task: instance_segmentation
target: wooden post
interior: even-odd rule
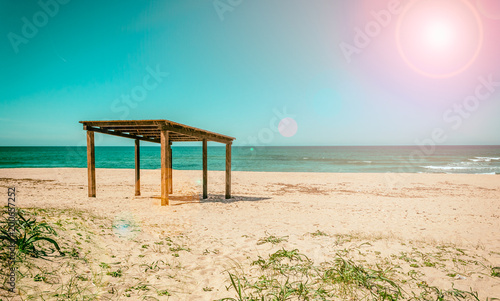
[[[230,199],[231,197],[231,147],[232,143],[227,143],[226,146],[226,172],[225,176],[226,180],[225,197],[226,199]]]
[[[140,190],[140,140],[136,139],[135,142],[135,196],[139,196],[141,195]]]
[[[87,157],[88,179],[88,196],[91,197],[96,197],[96,185],[95,164],[95,153],[94,136],[94,132],[92,131],[87,131]]]
[[[208,176],[208,171],[207,152],[207,140],[205,139],[203,139],[203,148],[202,146],[203,152],[202,156],[203,158],[203,199],[207,199],[208,195],[207,191],[208,183],[207,184]]]
[[[170,159],[169,148],[169,131],[162,129],[160,134],[161,138],[161,206],[169,205],[169,184],[168,186],[169,178],[169,170],[170,162],[169,164]]]
[[[172,141],[169,141],[169,177],[169,193],[172,194],[173,192],[173,175],[172,166],[173,162],[172,157],[172,151],[171,144],[172,146]]]

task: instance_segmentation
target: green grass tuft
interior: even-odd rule
[[[273,235],[269,235],[269,236],[261,238],[258,240],[257,245],[261,245],[266,243],[270,243],[274,245],[288,240],[288,236],[280,237],[275,236]]]
[[[50,256],[57,251],[60,255],[64,255],[55,239],[57,235],[56,231],[51,226],[45,222],[38,222],[34,216],[26,217],[27,213],[23,210],[19,209],[16,212],[16,217],[13,222],[12,219],[9,223],[9,216],[7,211],[3,212],[0,223],[0,244],[4,246],[15,245],[17,252],[37,258]],[[46,241],[49,245],[49,247],[41,243]]]

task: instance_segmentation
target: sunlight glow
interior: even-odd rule
[[[477,58],[483,42],[483,30],[481,20],[477,11],[467,0],[421,0],[413,1],[408,4],[398,20],[396,35],[399,53],[408,66],[415,71],[423,75],[434,78],[444,78],[454,76],[462,72],[471,66]]]
[[[454,31],[453,25],[447,22],[441,21],[437,21],[435,22],[429,22],[426,29],[424,33],[426,41],[429,47],[430,47],[437,51],[452,51],[452,49],[456,35]]]

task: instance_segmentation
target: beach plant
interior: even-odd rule
[[[351,242],[354,238],[353,235],[349,234],[336,234],[335,236],[336,240],[334,244],[336,246],[340,246],[344,244],[345,243]]]
[[[88,285],[82,286],[78,283],[81,281],[79,275],[72,275],[69,280],[64,283],[56,289],[55,293],[52,294],[52,297],[54,297],[58,300],[94,300],[97,298],[98,294],[92,291],[91,287]]]
[[[237,295],[233,298],[226,298],[221,300],[322,300],[330,300],[336,298],[361,300],[371,296],[373,300],[398,300],[402,299],[403,292],[399,285],[387,276],[393,272],[389,269],[369,269],[357,264],[350,260],[338,256],[331,262],[326,262],[316,266],[313,261],[296,249],[292,250],[281,249],[265,258],[260,257],[251,264],[259,268],[257,275],[252,277],[245,275],[237,275],[229,272],[230,284],[228,289],[233,289]]]
[[[494,277],[500,277],[500,267],[492,267],[491,270],[491,276]]]
[[[312,233],[311,234],[312,237],[324,236],[328,236],[328,234],[322,231],[318,230]]]
[[[473,300],[480,301],[479,297],[477,292],[472,291],[466,291],[455,289],[452,284],[452,289],[448,290],[443,290],[435,286],[429,286],[426,281],[422,281],[417,284],[420,289],[422,289],[419,295],[417,295],[412,291],[414,299],[419,300],[433,300],[438,301],[457,300]]]
[[[104,262],[102,262],[98,265],[102,268],[105,269],[109,269],[110,267],[110,265]]]
[[[248,297],[244,295],[244,287],[241,282],[240,278],[235,275],[236,274],[229,273],[229,275],[231,283],[230,287],[233,287],[236,292],[237,296],[236,298],[223,298],[218,300],[221,301],[259,301],[259,300],[263,301],[265,300],[263,296],[259,299],[251,297]]]
[[[40,274],[36,274],[34,278],[33,278],[35,282],[46,281],[46,277]]]
[[[397,300],[402,297],[402,290],[396,282],[388,278],[388,276],[392,271],[389,269],[384,270],[380,269],[375,270],[364,267],[355,263],[351,260],[337,256],[331,266],[324,273],[323,281],[345,285],[346,286],[353,285],[358,288],[363,288],[372,295],[372,296],[382,300]]]
[[[155,261],[150,264],[140,264],[139,267],[144,268],[144,272],[151,271],[156,271],[160,270],[162,265],[169,265],[162,260],[158,260],[156,261]]]
[[[0,222],[0,240],[3,245],[15,245],[18,252],[24,254],[34,257],[46,257],[53,253],[57,250],[60,255],[64,255],[54,238],[57,237],[57,233],[48,223],[37,221],[35,217],[26,217],[27,213],[23,210],[16,210],[16,218],[9,221],[7,212],[5,211]],[[45,246],[40,242],[48,242],[50,247]]]
[[[122,271],[123,270],[119,269],[116,271],[108,271],[106,274],[116,278],[117,277],[121,277],[122,275]]]
[[[168,249],[172,252],[177,252],[182,251],[191,252],[191,249],[187,247],[179,246],[181,245],[176,245],[175,247],[171,247]]]
[[[290,251],[282,249],[268,256],[270,258],[266,260],[259,256],[259,259],[253,262],[252,265],[258,265],[262,270],[271,269],[278,272],[283,275],[291,272],[295,273],[300,272],[307,273],[308,269],[310,269],[312,261],[303,254],[302,254],[296,249]]]
[[[171,296],[171,294],[167,291],[169,290],[157,290],[157,294],[160,296]]]
[[[260,238],[257,243],[257,245],[261,245],[266,243],[270,243],[274,245],[288,240],[288,236],[278,237],[273,235],[269,235],[266,237]]]
[[[228,291],[233,291],[234,296],[219,300],[244,300],[248,301],[257,300],[384,300],[392,301],[405,300],[439,301],[450,300],[479,300],[478,293],[472,290],[461,290],[454,287],[450,289],[444,289],[427,284],[420,268],[426,268],[439,269],[444,267],[429,259],[444,255],[416,250],[400,255],[395,255],[385,261],[365,266],[366,261],[362,260],[363,264],[351,258],[349,254],[358,256],[357,249],[347,249],[339,251],[329,262],[323,262],[318,265],[297,249],[289,250],[283,248],[265,257],[260,256],[252,262],[249,270],[242,270],[238,272],[229,272],[229,282]],[[414,263],[418,257],[422,258],[417,261],[422,263],[418,269],[405,272],[394,260],[399,260],[405,263]],[[480,266],[473,261],[464,257],[463,261],[472,266]],[[488,267],[492,274],[500,270]],[[449,277],[457,275],[448,271]],[[494,301],[490,297],[487,301]],[[465,256],[461,251],[461,256]]]

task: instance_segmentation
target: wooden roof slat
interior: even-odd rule
[[[227,144],[232,142],[235,138],[196,128],[177,123],[167,120],[112,120],[110,121],[79,121],[84,125],[84,129],[127,138],[135,139],[152,142],[160,143],[160,134],[162,129],[170,132],[169,135],[170,140],[174,142],[179,141],[199,141],[206,139],[209,141],[214,141]]]
[[[123,133],[127,133],[136,135],[153,136],[157,136],[159,137],[161,131],[160,130],[156,131],[148,131],[134,130],[130,130],[128,131],[120,131]],[[173,132],[171,133],[170,133],[169,137],[173,139],[180,138],[197,138],[195,139],[199,140],[199,138]]]
[[[159,129],[152,129],[147,128],[149,129],[119,129],[121,130],[114,129],[115,131],[122,131],[122,132],[126,131],[143,132],[152,132],[159,133],[162,131]],[[104,128],[102,129],[106,129],[108,128]],[[113,130],[113,129],[109,129],[109,130]]]
[[[136,135],[132,135],[118,132],[112,132],[107,130],[89,126],[87,126],[83,129],[90,131],[98,132],[111,135],[118,136],[126,138],[136,139],[144,141],[155,142],[160,143],[160,138],[156,138],[140,137]]]
[[[125,128],[111,127],[98,127],[107,130],[123,132],[126,131],[134,131],[138,130],[143,131],[158,131],[159,133],[159,129],[155,127],[143,127],[133,128],[129,127]],[[97,127],[99,126],[91,125],[89,126]]]
[[[104,122],[102,126],[102,127],[111,128],[124,128],[131,127],[135,128],[138,127],[145,128],[149,127],[156,128],[159,126],[156,124],[118,124],[114,123]],[[84,121],[80,123],[85,123],[91,125],[97,126],[102,123],[92,121],[88,122]]]
[[[218,142],[225,143],[231,142],[234,138],[231,137],[227,138],[227,136],[219,137],[218,134],[214,134],[210,132],[204,133],[200,133],[199,130],[195,130],[187,128],[183,128],[178,126],[172,125],[167,125],[163,127],[166,129],[166,130],[179,133],[200,138],[201,139],[205,139]]]

